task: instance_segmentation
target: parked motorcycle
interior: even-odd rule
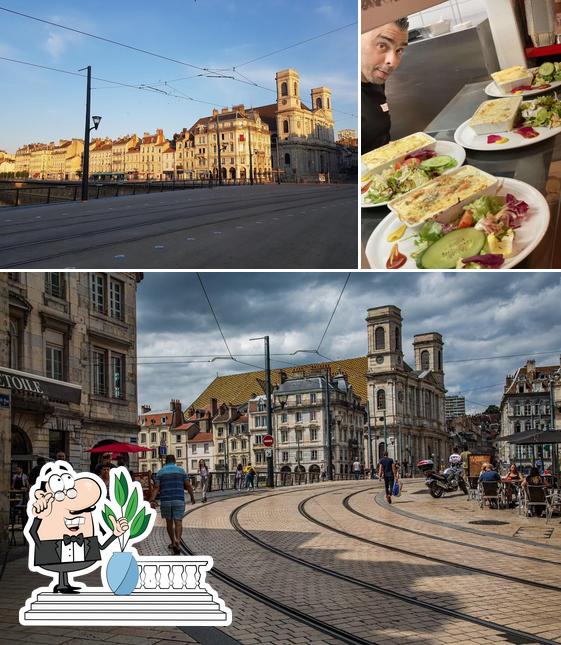
[[[429,459],[418,461],[417,466],[424,474],[426,478],[425,484],[428,488],[431,496],[438,499],[446,492],[454,492],[460,489],[464,494],[468,495],[468,489],[465,481],[460,455],[453,454],[450,458],[448,467],[441,474],[435,470],[433,461]]]

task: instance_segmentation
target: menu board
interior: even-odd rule
[[[441,4],[442,0],[361,0],[362,13],[361,20],[361,33],[364,33],[378,26],[385,24],[435,5]]]
[[[478,477],[481,471],[481,465],[484,463],[491,463],[491,454],[488,453],[484,454],[473,454],[473,453],[469,455],[468,467],[469,465],[468,471],[469,469],[468,476],[471,477]]]

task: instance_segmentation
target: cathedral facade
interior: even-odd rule
[[[392,458],[404,465],[410,473],[419,459],[432,458],[438,468],[446,463],[452,448],[446,429],[445,414],[445,395],[443,361],[443,338],[438,332],[431,332],[415,335],[413,341],[415,366],[411,367],[404,360],[402,341],[402,317],[399,307],[391,305],[369,309],[367,314],[368,352],[367,382],[370,430],[373,443],[374,460],[379,459],[386,450]]]
[[[288,181],[301,181],[323,175],[327,181],[329,175],[335,175],[338,170],[338,154],[334,136],[334,124],[332,109],[331,91],[323,86],[311,90],[311,108],[304,104],[300,96],[300,76],[296,70],[290,68],[276,73],[277,103],[254,108],[269,126],[272,140],[271,148],[273,169],[279,171],[282,179]]]

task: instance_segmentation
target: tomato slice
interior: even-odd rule
[[[363,194],[367,193],[372,183],[372,181],[368,181],[367,183],[362,186],[361,190],[361,194]]]
[[[473,215],[472,211],[468,211],[470,210],[464,212],[463,216],[462,216],[458,225],[458,228],[467,228],[473,226],[474,222]]]
[[[390,270],[397,269],[401,268],[407,261],[407,257],[399,252],[398,245],[397,243],[393,245],[389,257],[386,263],[386,268]]]

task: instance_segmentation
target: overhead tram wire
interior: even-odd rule
[[[339,304],[349,281],[351,276],[351,271],[347,275],[345,282],[341,290],[325,329],[320,341],[315,351],[319,354],[319,351],[322,344],[328,331]]]
[[[212,71],[208,68],[199,66],[147,50],[84,31],[58,23],[20,12],[1,6],[0,10],[9,13],[35,21],[42,23],[85,36],[147,55],[202,71]]]

